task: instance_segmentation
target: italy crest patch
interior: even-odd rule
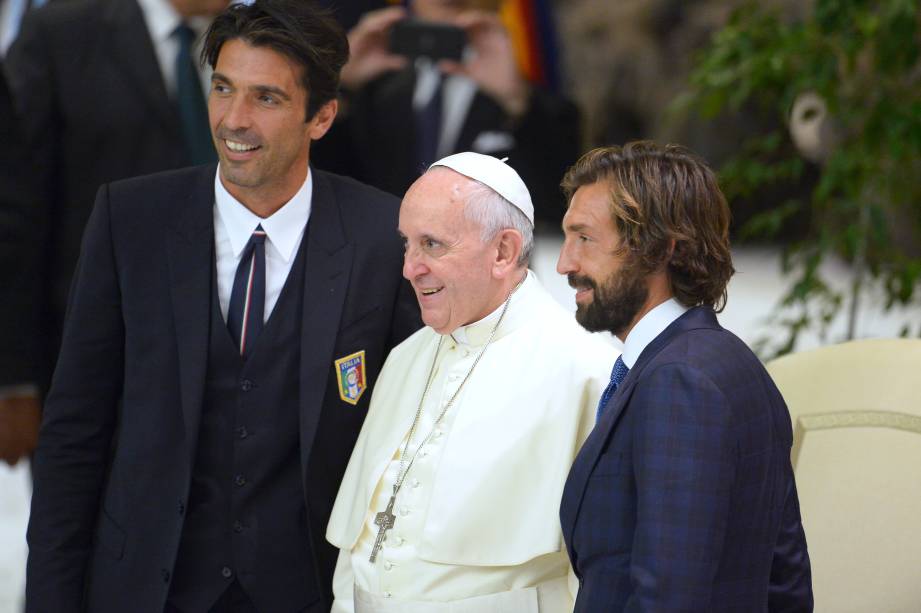
[[[335,366],[340,396],[343,401],[356,405],[367,386],[365,363],[365,351],[363,350],[335,360]]]

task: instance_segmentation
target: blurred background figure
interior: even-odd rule
[[[3,302],[5,311],[24,304],[23,315],[13,318],[0,343],[0,409],[16,407],[17,422],[10,425],[6,454],[29,453],[34,445],[33,430],[38,426],[41,395],[49,383],[58,348],[67,295],[83,231],[99,186],[108,181],[216,160],[209,133],[205,100],[211,75],[198,69],[199,39],[213,15],[227,5],[227,0],[54,0],[39,8],[28,5],[12,7],[4,0],[5,17],[24,16],[3,64],[12,100],[20,119],[15,122],[27,147],[12,147],[4,134],[4,194],[27,202],[18,208],[27,212],[27,220],[4,205],[0,231],[5,238],[12,231],[24,247],[14,248],[4,240],[1,265],[15,281],[3,287],[13,295]],[[31,188],[31,173],[13,169],[16,164],[33,169],[38,189]],[[12,114],[4,113],[4,122],[12,121]]]
[[[0,459],[12,466],[30,454],[37,440],[39,417],[38,403],[32,388],[20,384],[32,380],[33,374],[28,368],[35,356],[28,351],[33,346],[26,334],[35,322],[37,279],[35,242],[31,240],[31,230],[36,224],[34,202],[36,195],[33,167],[19,127],[18,118],[13,109],[12,99],[6,81],[0,71],[0,141],[4,145],[0,150],[0,262],[4,263],[5,274],[0,287],[0,396]]]
[[[555,67],[555,41],[549,3],[527,0],[413,0],[408,7],[392,6],[367,12],[350,31],[351,59],[342,72],[343,103],[337,123],[316,149],[316,165],[363,180],[400,196],[432,161],[458,151],[469,150],[501,157],[508,156],[535,196],[536,222],[556,228],[563,215],[563,198],[557,183],[568,165],[575,161],[581,147],[579,114],[574,103],[553,90],[558,83]],[[431,25],[454,26],[467,43],[459,58],[398,55],[391,48],[392,30],[411,17]],[[425,37],[421,30],[407,35]]]

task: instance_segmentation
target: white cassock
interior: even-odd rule
[[[561,495],[571,463],[594,424],[597,404],[618,352],[605,338],[585,332],[530,273],[514,295],[495,337],[443,419],[436,425],[436,418],[463,381],[498,320],[501,309],[444,337],[421,416],[407,453],[407,460],[434,427],[432,437],[419,451],[395,500],[396,520],[373,564],[369,559],[378,530],[373,517],[386,507],[399,471],[402,446],[411,428],[441,336],[428,327],[418,331],[391,352],[376,384],[367,417],[351,457],[328,525],[327,540],[341,549],[334,578],[334,613],[469,613],[571,612],[575,587],[571,578],[558,517]]]

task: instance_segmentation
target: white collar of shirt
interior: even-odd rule
[[[286,262],[290,261],[300,241],[306,221],[310,215],[312,200],[312,173],[309,168],[305,182],[292,198],[278,210],[268,218],[260,218],[231,195],[223,185],[220,179],[220,166],[215,176],[215,200],[218,214],[227,231],[235,258],[239,257],[257,226],[261,225],[271,243]]]
[[[645,348],[673,322],[683,315],[689,309],[674,298],[670,298],[652,309],[641,318],[629,333],[624,342],[624,348],[622,356],[624,363],[628,368],[632,368]]]
[[[176,86],[175,61],[178,50],[178,41],[174,35],[175,30],[183,21],[196,32],[197,39],[193,47],[193,61],[199,69],[203,89],[206,95],[210,85],[204,77],[210,78],[210,70],[200,66],[196,60],[202,44],[201,35],[207,30],[212,18],[201,16],[191,17],[184,20],[168,0],[138,0],[161,70],[168,91],[174,94]]]

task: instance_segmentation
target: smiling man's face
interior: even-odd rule
[[[464,203],[473,181],[447,168],[436,168],[429,171],[413,184],[404,198],[400,210],[399,229],[405,243],[403,275],[414,287],[424,323],[442,334],[449,334],[459,327],[480,320],[497,308],[505,298],[501,283],[492,274],[497,252],[495,241],[483,243],[479,226],[464,216]]]
[[[624,248],[610,211],[610,188],[606,182],[600,181],[579,188],[573,195],[569,208],[563,220],[564,241],[557,266],[558,273],[567,275],[570,285],[576,289],[577,321],[589,331],[609,331],[623,340],[637,320],[649,297],[648,277],[641,271],[636,257]]]
[[[252,209],[252,201],[270,202],[279,206],[291,198],[307,179],[310,141],[324,135],[331,119],[328,108],[321,109],[309,121],[305,121],[308,93],[302,85],[301,69],[293,60],[267,47],[254,46],[241,39],[230,39],[222,46],[214,70],[208,104],[210,122],[215,146],[220,159],[221,178],[224,185],[233,196]]]

